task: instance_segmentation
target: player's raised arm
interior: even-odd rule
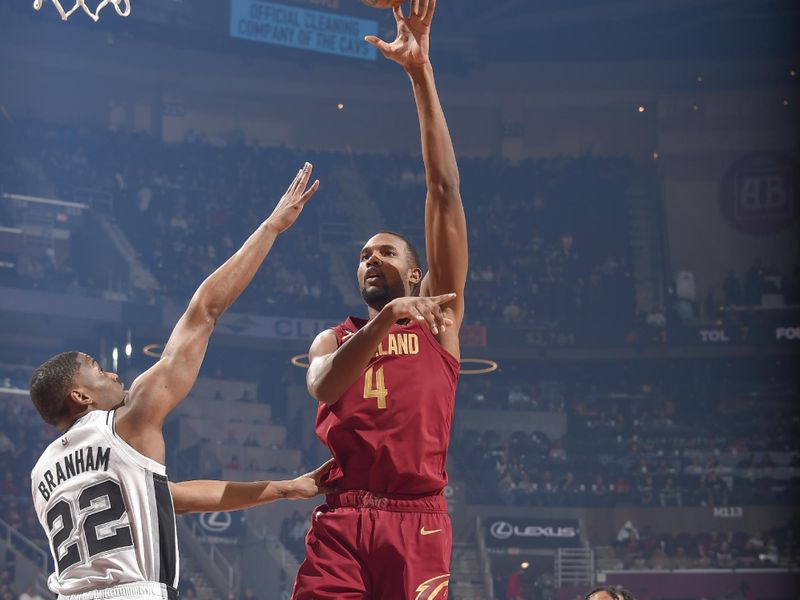
[[[306,203],[318,189],[318,180],[307,188],[313,167],[307,162],[297,175],[271,214],[248,239],[240,249],[201,284],[172,332],[159,361],[136,379],[132,385],[125,405],[118,410],[116,421],[116,431],[139,452],[159,462],[164,461],[164,445],[161,429],[164,419],[190,391],[197,377],[213,328],[220,317],[247,287],[271,248],[277,236],[291,226],[296,220]]]
[[[181,514],[203,512],[225,512],[245,509],[283,499],[308,499],[320,494],[331,493],[332,489],[320,486],[320,479],[333,467],[334,461],[330,459],[315,470],[291,480],[277,481],[234,482],[230,481],[198,480],[170,483],[170,488],[176,513]]]
[[[431,23],[437,0],[412,0],[409,15],[404,17],[401,6],[393,8],[397,26],[397,37],[391,44],[369,35],[367,41],[377,47],[385,57],[398,63],[405,69],[412,83],[420,124],[423,159],[426,171],[427,190],[425,216],[426,245],[428,272],[422,281],[421,295],[434,296],[455,291],[458,297],[447,306],[446,313],[456,324],[455,328],[438,337],[443,345],[458,357],[458,331],[464,312],[464,290],[468,269],[467,233],[465,216],[460,193],[460,179],[453,145],[438,95],[429,56],[429,39]]]

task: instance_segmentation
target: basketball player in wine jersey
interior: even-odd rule
[[[385,231],[370,238],[361,251],[357,279],[368,310],[368,320],[351,317],[341,324],[318,335],[311,347],[306,387],[319,404],[316,428],[318,437],[330,450],[336,463],[322,482],[337,489],[313,515],[306,546],[307,556],[299,570],[293,594],[294,600],[440,600],[447,597],[452,536],[443,490],[447,482],[445,467],[460,359],[458,335],[464,309],[463,293],[467,271],[467,236],[455,154],[438,97],[428,53],[430,27],[436,0],[412,0],[408,17],[396,7],[397,39],[391,43],[367,37],[387,58],[400,64],[409,76],[417,106],[428,191],[424,207],[428,272],[424,276],[415,250],[404,237]]]
[[[179,565],[174,513],[238,510],[280,498],[312,497],[318,490],[318,479],[326,467],[293,481],[245,483],[198,481],[169,484],[165,469],[165,442],[161,428],[166,417],[184,398],[194,385],[215,323],[247,287],[280,233],[289,228],[318,188],[319,181],[306,188],[313,168],[307,162],[273,211],[241,248],[201,284],[170,336],[159,361],[138,377],[126,393],[116,374],[103,371],[94,359],[80,352],[66,352],[53,357],[35,370],[30,385],[31,398],[44,420],[63,432],[43,453],[31,473],[34,508],[48,538],[56,567],[47,584],[60,600],[168,600],[176,598]]]

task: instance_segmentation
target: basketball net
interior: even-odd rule
[[[130,0],[102,0],[94,12],[86,5],[85,0],[75,0],[75,4],[69,11],[65,11],[59,0],[52,0],[62,19],[66,21],[74,12],[80,8],[96,23],[99,19],[99,12],[109,4],[113,5],[116,11],[120,16],[127,17],[130,13]],[[41,10],[44,0],[34,0],[33,6],[36,11]]]

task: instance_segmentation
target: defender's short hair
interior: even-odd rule
[[[29,387],[30,397],[43,420],[49,424],[54,425],[68,415],[68,394],[80,367],[79,352],[75,351],[69,351],[53,356],[34,370],[31,379]]]

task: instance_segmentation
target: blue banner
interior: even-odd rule
[[[350,16],[323,12],[258,0],[231,0],[230,23],[230,35],[234,37],[254,41],[374,61],[377,53],[376,49],[363,40],[365,35],[376,35],[378,30],[378,21],[362,19]]]

